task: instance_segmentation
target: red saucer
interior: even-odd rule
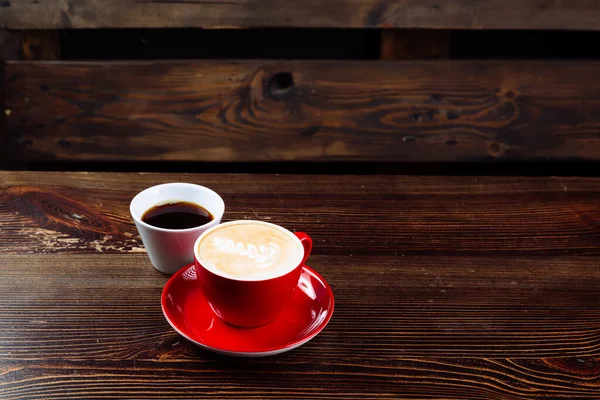
[[[308,266],[304,266],[298,285],[290,302],[273,323],[261,327],[249,329],[234,327],[224,322],[214,314],[195,281],[197,277],[192,263],[174,274],[164,287],[162,295],[162,309],[166,319],[175,330],[188,340],[211,351],[228,355],[252,357],[273,355],[285,352],[300,346],[314,337],[326,326],[332,315],[334,308],[333,292],[325,280]]]

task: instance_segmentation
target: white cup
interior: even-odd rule
[[[221,197],[211,189],[198,185],[187,183],[167,183],[148,188],[137,194],[132,200],[130,206],[130,211],[152,264],[159,271],[168,274],[174,273],[194,260],[194,243],[201,234],[210,228],[219,224],[224,213],[225,205]],[[202,206],[214,216],[213,220],[202,226],[186,229],[166,229],[153,226],[142,221],[143,214],[153,206],[167,202],[178,202],[176,201],[190,202]]]

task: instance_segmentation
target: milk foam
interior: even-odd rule
[[[300,243],[287,232],[274,226],[257,222],[237,222],[233,224],[224,224],[219,226],[202,238],[198,246],[198,254],[203,266],[219,274],[239,279],[259,280],[283,275],[298,266],[302,260],[304,254],[304,250]]]

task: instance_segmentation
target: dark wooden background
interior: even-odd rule
[[[5,108],[12,110],[7,122],[12,157],[17,159],[110,161],[124,159],[146,161],[157,159],[169,161],[344,161],[479,161],[498,158],[519,159],[563,159],[599,160],[598,132],[600,128],[600,81],[596,79],[599,64],[592,62],[571,63],[554,61],[520,62],[423,61],[378,63],[350,62],[217,62],[196,62],[143,62],[38,64],[30,62],[9,62],[6,67],[8,99]]]
[[[486,169],[491,174],[510,174],[515,163],[519,173],[543,174],[553,170],[563,174],[587,175],[600,157],[598,137],[600,49],[597,45],[600,7],[594,1],[558,2],[512,2],[456,0],[448,3],[412,1],[303,2],[301,7],[293,1],[173,2],[78,1],[74,2],[8,0],[0,8],[0,33],[2,53],[2,128],[3,166],[10,169],[106,170],[207,171],[271,171],[336,172],[340,170],[357,173],[444,173],[460,163]]]

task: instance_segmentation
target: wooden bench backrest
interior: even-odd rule
[[[321,161],[484,161],[501,159],[520,160],[600,160],[600,61],[475,61],[439,60],[311,61],[212,60],[110,61],[88,62],[15,59],[10,42],[17,29],[129,28],[201,27],[206,28],[301,27],[370,28],[535,29],[600,29],[600,2],[523,2],[458,0],[449,2],[350,0],[325,1],[254,1],[190,2],[114,0],[78,2],[13,0],[0,2],[0,28],[4,30],[1,90],[3,111],[0,125],[4,158],[13,161]]]

